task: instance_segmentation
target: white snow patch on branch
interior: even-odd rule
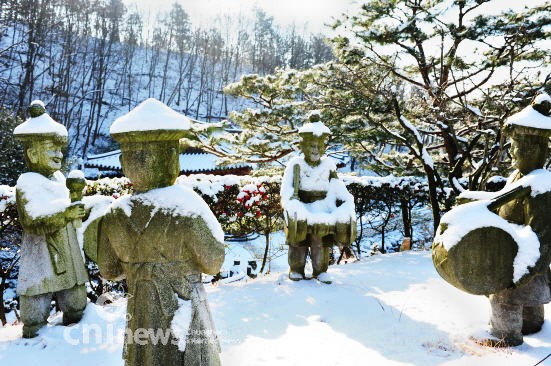
[[[456,189],[460,192],[464,192],[465,190],[461,184],[459,182],[456,177],[452,177],[452,183]]]
[[[432,158],[427,151],[425,147],[423,147],[421,157],[425,165],[427,165],[431,168],[434,169],[434,163]]]
[[[423,144],[421,136],[418,131],[416,127],[405,117],[404,116],[400,116],[400,119],[402,122],[406,127],[408,129],[414,134],[419,144]]]
[[[470,110],[471,112],[480,117],[483,117],[483,115],[480,110],[480,109],[474,106],[470,105],[466,105],[466,108]]]

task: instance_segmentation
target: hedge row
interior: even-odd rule
[[[282,209],[280,203],[280,177],[224,176],[194,175],[178,177],[177,184],[185,184],[193,188],[207,203],[223,227],[228,239],[246,236],[252,233],[269,234],[282,228]],[[428,205],[428,188],[424,180],[416,177],[365,177],[343,176],[343,180],[354,197],[359,225],[359,234],[355,249],[360,251],[359,244],[365,234],[364,229],[365,220],[376,219],[384,242],[385,226],[389,218],[400,212],[404,236],[412,237],[412,210],[415,206]],[[0,295],[8,288],[14,288],[17,275],[17,263],[21,234],[15,203],[15,188],[7,186],[0,186]],[[85,196],[100,195],[111,196],[115,198],[133,193],[133,186],[127,178],[105,178],[94,181],[88,181],[85,190]],[[94,263],[89,262],[87,265],[91,280],[88,295],[93,300],[102,293],[120,285],[108,282],[102,280]],[[14,307],[16,303],[13,299],[4,299],[4,307],[0,306],[0,321],[3,316],[3,311]],[[442,194],[442,199],[450,198]]]

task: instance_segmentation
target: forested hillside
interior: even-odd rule
[[[229,111],[238,107],[241,102],[222,93],[224,86],[239,79],[245,73],[267,74],[279,67],[305,68],[331,59],[332,55],[322,36],[306,34],[297,27],[282,30],[267,13],[259,9],[248,15],[219,17],[215,27],[205,28],[195,25],[181,6],[175,3],[167,13],[142,15],[136,8],[126,8],[121,0],[9,0],[0,2],[0,103],[10,114],[23,116],[25,109],[33,99],[43,99],[51,116],[70,129],[69,156],[84,157],[87,153],[101,151],[109,147],[106,130],[111,121],[146,98],[154,97],[192,118],[208,121],[216,121],[227,118]]]

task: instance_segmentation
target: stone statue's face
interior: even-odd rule
[[[527,174],[536,169],[540,169],[544,166],[547,156],[548,149],[547,144],[547,138],[540,141],[534,139],[521,136],[512,139],[512,142],[510,152],[512,159],[512,165],[522,173]]]
[[[129,178],[137,192],[144,192],[152,189],[165,187],[173,185],[180,172],[179,163],[179,143],[171,141],[164,141],[162,142],[129,143],[122,145],[121,163],[124,174]]]
[[[300,144],[301,151],[304,154],[305,160],[308,164],[314,166],[319,164],[321,158],[325,152],[326,146],[325,138],[321,137],[305,136],[302,140]]]
[[[62,145],[50,139],[43,140],[39,140],[33,141],[31,145],[26,150],[27,162],[31,171],[40,173],[46,176],[51,176],[56,171],[60,170],[63,156],[61,149]]]

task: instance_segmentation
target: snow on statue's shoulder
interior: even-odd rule
[[[506,126],[513,125],[525,127],[529,127],[546,130],[551,129],[551,117],[548,117],[540,113],[536,110],[530,105],[519,112],[515,114],[508,118],[505,124]],[[544,94],[542,94],[538,97],[540,97]]]
[[[331,135],[331,132],[328,127],[326,127],[323,123],[318,121],[319,122],[313,122],[304,124],[299,130],[298,129],[299,134],[306,133],[311,133],[316,136],[321,136],[325,134],[330,135]]]
[[[448,227],[443,232],[439,229],[434,239],[434,242],[442,243],[444,247],[448,251],[456,245],[468,234],[477,229],[488,227],[493,227],[501,229],[508,233],[518,245],[518,251],[513,264],[514,268],[514,275],[513,279],[515,282],[521,279],[528,271],[528,267],[534,266],[540,255],[539,249],[540,245],[538,237],[529,226],[516,225],[509,222],[489,210],[487,206],[491,201],[486,200],[467,203],[457,206],[442,216],[440,224]]]
[[[27,119],[25,122],[17,126],[14,130],[14,135],[31,135],[35,134],[39,135],[44,134],[48,134],[57,135],[63,137],[67,137],[68,135],[67,129],[61,124],[55,121],[46,113],[45,113],[37,117]]]
[[[319,165],[315,166],[311,166],[305,161],[303,157],[295,157],[289,161],[285,170],[281,186],[281,203],[288,216],[295,217],[299,220],[305,220],[310,224],[322,224],[333,225],[337,223],[346,223],[355,220],[355,208],[353,198],[347,190],[345,185],[340,179],[330,179],[331,172],[336,171],[336,166],[332,158],[326,157],[322,158]],[[304,203],[292,197],[294,192],[293,183],[294,166],[299,164],[300,170],[300,190],[311,191],[322,191],[326,192],[326,198],[310,203]],[[337,201],[344,202],[339,206],[336,205]]]
[[[534,197],[540,194],[551,192],[551,172],[545,169],[536,169],[515,182],[504,188],[500,193],[508,191],[520,186],[527,187],[531,187],[531,196]]]
[[[167,187],[155,189],[142,193],[131,196],[125,196],[118,199],[111,205],[111,210],[119,209],[123,210],[126,215],[130,217],[132,212],[132,207],[136,201],[154,208],[152,214],[159,210],[165,213],[175,216],[201,217],[217,241],[224,242],[224,233],[220,224],[204,200],[195,192],[192,189],[180,184]]]
[[[30,217],[34,219],[40,217],[47,216],[62,212],[71,204],[69,192],[65,185],[65,179],[60,172],[55,172],[51,180],[38,173],[29,172],[21,175],[17,182],[16,187],[25,201],[25,210]]]
[[[184,115],[175,111],[163,103],[153,98],[149,98],[138,105],[138,106],[128,113],[114,121],[110,128],[110,133],[114,134],[138,131],[169,130],[183,130],[191,128],[191,121]]]
[[[472,200],[490,200],[508,192],[518,187],[531,187],[531,196],[534,197],[540,194],[551,192],[551,172],[545,169],[536,169],[531,172],[520,179],[512,183],[508,183],[504,188],[497,192],[475,191],[463,191],[458,197]],[[515,171],[510,178],[509,181],[518,174],[518,171]]]

